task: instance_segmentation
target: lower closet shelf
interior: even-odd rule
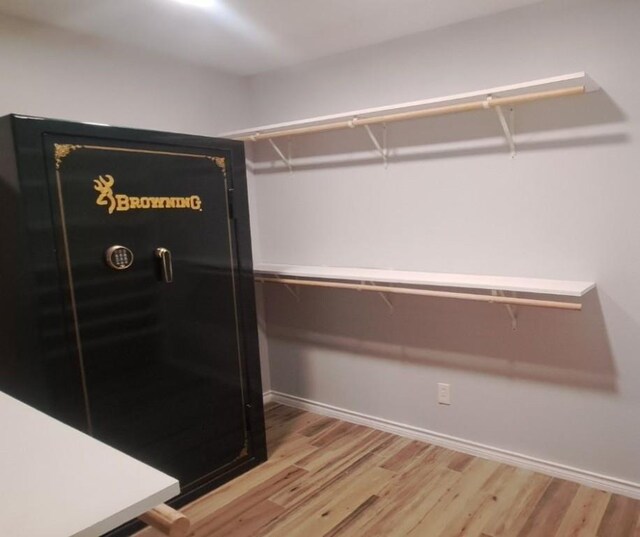
[[[345,267],[323,267],[287,265],[263,264],[255,266],[255,278],[257,282],[281,284],[289,286],[303,286],[347,289],[376,292],[384,294],[405,294],[486,302],[500,304],[510,307],[515,306],[524,306],[550,308],[569,310],[582,310],[582,303],[515,296],[519,292],[531,295],[549,295],[573,297],[581,297],[596,286],[594,282],[556,280],[514,277],[417,272]],[[465,291],[456,291],[428,289],[422,287],[464,289]],[[469,292],[469,290],[491,291],[491,294]],[[511,292],[514,296],[507,296],[504,292]]]

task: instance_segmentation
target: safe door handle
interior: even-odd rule
[[[165,283],[173,283],[173,276],[172,259],[171,252],[165,248],[160,247],[155,250],[155,256],[159,259],[160,263],[160,268],[162,279]]]

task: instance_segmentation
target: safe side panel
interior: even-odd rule
[[[0,339],[0,389],[66,423],[86,432],[86,423],[78,364],[70,354],[68,331],[59,276],[49,194],[46,187],[41,136],[23,131],[14,116],[0,118],[0,144],[1,164],[0,193],[2,269],[0,280],[2,321],[2,335]]]

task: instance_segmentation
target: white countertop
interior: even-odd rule
[[[179,493],[179,484],[177,480],[50,417],[0,392],[0,485],[2,492],[0,503],[0,537],[87,537],[100,535],[168,500]]]

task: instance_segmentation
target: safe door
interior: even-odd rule
[[[153,145],[78,137],[45,135],[45,147],[50,164],[49,177],[64,289],[67,295],[69,333],[78,356],[86,406],[87,430],[95,437],[179,479],[184,492],[248,454],[240,319],[236,304],[237,284],[235,242],[228,195],[231,190],[229,160],[226,152],[167,145]]]

